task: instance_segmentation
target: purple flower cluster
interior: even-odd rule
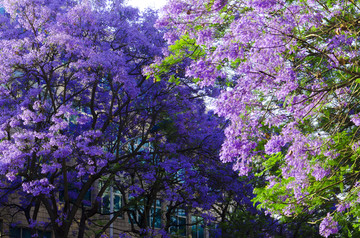
[[[351,119],[351,120],[356,126],[360,126],[360,115],[358,114],[354,115],[353,116]]]
[[[357,177],[354,169],[357,165],[359,134],[354,126],[360,126],[359,106],[357,101],[358,93],[358,74],[357,69],[359,52],[356,46],[359,38],[354,26],[358,24],[352,17],[359,14],[357,3],[337,1],[326,4],[315,1],[215,1],[210,4],[206,1],[189,1],[173,0],[166,5],[161,19],[156,23],[159,28],[168,28],[165,38],[174,46],[163,60],[146,70],[150,78],[163,66],[167,70],[170,66],[179,67],[171,59],[183,59],[190,64],[185,67],[185,75],[199,79],[199,86],[206,87],[213,85],[223,87],[217,98],[215,112],[229,121],[225,133],[226,137],[220,152],[220,159],[224,162],[232,162],[236,164],[232,167],[242,175],[250,175],[254,169],[263,169],[262,161],[281,153],[282,157],[274,167],[279,171],[271,182],[270,187],[280,186],[291,201],[286,206],[279,200],[283,211],[290,212],[304,206],[310,209],[338,197],[343,189],[342,184],[354,184],[350,178]],[[313,200],[308,198],[327,190],[326,199]],[[347,187],[345,191],[352,195],[357,194],[354,189]],[[330,185],[318,185],[326,179],[331,179]],[[274,201],[264,198],[263,202],[270,204]],[[326,186],[335,187],[330,192]],[[272,177],[272,171],[265,174]]]
[[[338,232],[338,223],[335,221],[334,221],[332,216],[331,216],[329,212],[325,218],[324,218],[320,224],[319,228],[319,232],[322,236],[327,238],[328,237],[332,234],[334,234]]]
[[[250,208],[250,193],[242,193],[247,184],[238,180],[237,172],[233,171],[231,162],[225,166],[218,159],[219,150],[224,140],[223,126],[224,120],[207,111],[203,98],[209,94],[216,94],[220,91],[211,87],[202,90],[188,80],[188,76],[201,76],[205,69],[209,75],[207,85],[212,84],[215,78],[224,76],[225,72],[217,72],[217,66],[206,61],[190,64],[186,63],[173,72],[176,83],[166,82],[170,74],[163,75],[157,80],[148,79],[141,73],[146,66],[162,57],[164,49],[163,32],[154,28],[156,14],[149,10],[140,15],[136,9],[124,5],[122,0],[109,1],[41,0],[5,0],[1,3],[6,14],[0,14],[1,27],[0,32],[0,173],[3,177],[1,184],[1,206],[14,206],[8,194],[19,196],[18,212],[29,217],[38,217],[38,204],[44,207],[50,222],[49,226],[55,232],[57,237],[67,237],[74,222],[79,223],[79,237],[92,227],[103,227],[101,233],[109,226],[98,219],[105,211],[105,202],[111,185],[116,191],[116,198],[123,196],[122,204],[130,214],[134,206],[125,197],[130,194],[140,203],[144,202],[143,210],[160,198],[169,204],[169,218],[178,208],[194,206],[208,221],[214,215],[208,212],[214,205],[228,200],[225,194],[231,194],[235,201]],[[156,231],[150,227],[150,221],[137,222],[133,232],[138,234],[142,231],[148,235]],[[205,29],[199,35],[199,41],[207,43],[216,31]],[[225,6],[226,1],[215,1],[216,9]],[[234,58],[241,53],[234,45]],[[192,72],[182,71],[187,66],[194,68]],[[244,170],[249,169],[249,163],[244,159]],[[224,49],[217,52],[219,60],[222,56]],[[165,237],[167,232],[160,230],[161,235]],[[38,221],[28,221],[32,226]],[[138,208],[138,213],[145,212]]]
[[[43,178],[43,179],[31,181],[32,182],[23,182],[22,187],[25,192],[33,194],[35,196],[37,196],[41,194],[44,195],[48,195],[53,191],[55,187],[51,184],[49,182],[47,178]]]

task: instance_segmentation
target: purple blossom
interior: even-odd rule
[[[350,207],[350,203],[340,203],[336,205],[336,211],[341,212],[343,212]]]
[[[284,139],[280,136],[272,136],[270,140],[269,140],[265,146],[265,153],[268,154],[274,154],[281,151],[281,148],[286,144]]]
[[[357,115],[353,115],[353,118],[352,116],[351,120],[356,126],[360,126],[360,114],[355,114]]]
[[[329,212],[326,217],[321,221],[319,228],[319,233],[324,237],[328,237],[332,234],[334,234],[338,233],[338,223],[335,221],[334,221],[332,216],[331,216]]]
[[[55,187],[51,184],[49,182],[47,178],[43,178],[43,179],[31,181],[29,182],[24,182],[22,185],[23,189],[25,192],[33,194],[35,196],[37,196],[41,194],[48,195],[50,194]]]
[[[321,180],[326,176],[330,174],[330,172],[321,167],[317,165],[316,166],[312,168],[314,169],[313,170],[312,175],[314,176],[316,180],[320,181]]]

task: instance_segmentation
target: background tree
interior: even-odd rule
[[[216,112],[231,121],[225,132],[226,137],[220,155],[223,162],[235,161],[234,169],[242,175],[253,173],[267,180],[266,186],[255,189],[257,196],[255,200],[274,215],[296,217],[303,213],[310,214],[308,221],[319,224],[320,234],[326,237],[339,231],[350,236],[358,231],[358,216],[359,206],[358,199],[359,153],[358,149],[359,101],[358,45],[359,7],[358,1],[248,1],[205,0],[201,1],[172,1],[165,7],[162,19],[158,22],[158,26],[171,29],[166,35],[167,41],[173,45],[169,48],[171,53],[160,63],[147,70],[149,77],[158,77],[184,60],[192,62],[185,70],[186,75],[195,79],[202,86],[219,85],[224,88],[217,100]]]
[[[2,26],[1,47],[2,56],[1,95],[2,112],[1,123],[1,168],[2,178],[1,203],[3,208],[11,208],[8,215],[24,214],[31,227],[50,227],[54,232],[56,237],[68,237],[71,229],[78,227],[78,237],[84,236],[88,220],[98,214],[104,189],[99,190],[90,204],[84,204],[90,190],[97,191],[98,180],[104,177],[111,178],[127,164],[149,140],[149,127],[155,123],[156,118],[151,113],[144,117],[136,104],[143,94],[140,89],[145,79],[140,74],[141,66],[152,61],[154,55],[161,54],[160,48],[156,45],[162,45],[161,34],[152,27],[155,17],[151,12],[141,18],[136,9],[123,6],[122,1],[114,1],[106,6],[74,1],[2,1],[6,12],[1,15]],[[45,207],[50,221],[43,224],[38,221],[40,207]],[[125,154],[122,148],[136,138],[139,142],[134,150]]]
[[[112,186],[120,188],[123,193],[133,192],[139,200],[145,199],[154,183],[154,191],[148,202],[155,201],[157,194],[165,187],[168,179],[171,183],[172,196],[182,197],[177,192],[179,185],[180,167],[195,170],[187,160],[196,160],[196,150],[203,150],[204,164],[206,156],[213,158],[213,152],[221,139],[212,129],[222,132],[211,122],[203,121],[205,131],[187,138],[190,129],[197,129],[197,123],[205,118],[203,102],[197,98],[196,91],[184,84],[177,87],[173,84],[151,82],[141,75],[141,67],[153,61],[156,55],[161,55],[161,48],[164,44],[161,33],[153,28],[155,14],[150,12],[140,16],[136,9],[125,7],[121,1],[112,1],[105,4],[73,1],[2,1],[6,13],[1,15],[1,84],[1,159],[1,199],[4,221],[16,221],[18,214],[23,214],[32,228],[49,228],[54,231],[56,237],[68,237],[74,229],[79,237],[93,235],[100,236],[114,219],[130,208],[125,207],[113,214],[113,220],[104,224],[104,209],[103,198],[107,189]],[[193,189],[199,189],[206,185],[204,177],[202,183],[194,184],[199,180],[190,181],[183,190],[191,197],[195,193]],[[39,212],[43,206],[49,217],[49,222],[39,222]],[[145,219],[140,224],[140,229],[150,227]],[[170,175],[154,177],[153,171]],[[139,227],[130,231],[139,234]],[[150,163],[152,159],[160,161]],[[163,199],[175,199],[170,196]],[[171,181],[177,179],[177,184]]]
[[[136,9],[124,6],[122,1],[73,1],[3,0],[4,10],[0,17],[1,24],[0,51],[0,101],[2,113],[0,119],[0,172],[2,176],[0,191],[1,215],[6,226],[10,223],[15,226],[20,216],[24,216],[34,236],[38,228],[52,230],[56,237],[100,237],[118,217],[127,213],[132,225],[130,230],[121,230],[136,236],[153,236],[155,231],[154,207],[159,199],[167,205],[164,217],[165,222],[161,227],[164,235],[175,226],[171,220],[179,208],[193,212],[207,222],[215,217],[208,211],[225,202],[229,193],[236,201],[248,200],[247,194],[241,195],[242,183],[230,166],[223,166],[218,159],[219,148],[223,140],[223,121],[206,110],[203,97],[213,91],[209,88],[200,91],[193,83],[184,80],[184,70],[177,69],[164,76],[174,82],[148,80],[141,73],[143,67],[162,55],[163,34],[153,27],[157,15],[149,11],[140,16]],[[109,200],[107,195],[110,188],[122,195],[123,204],[112,212],[107,207]],[[44,208],[50,220],[44,222],[38,213]]]

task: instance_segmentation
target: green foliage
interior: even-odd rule
[[[188,35],[184,35],[172,45],[169,46],[170,55],[166,57],[162,60],[161,64],[153,64],[152,67],[153,73],[147,75],[147,78],[150,78],[152,75],[155,79],[155,81],[160,81],[162,77],[167,74],[172,70],[176,72],[178,65],[184,61],[185,59],[189,58],[193,60],[197,60],[205,55],[205,53],[202,46],[196,44],[196,39],[191,39]],[[179,79],[172,74],[169,80],[174,83],[179,84]],[[194,79],[195,83],[200,79]]]

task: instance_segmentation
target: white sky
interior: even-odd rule
[[[138,7],[141,11],[145,9],[146,8],[159,9],[164,6],[167,0],[127,0],[128,4],[135,7]]]

